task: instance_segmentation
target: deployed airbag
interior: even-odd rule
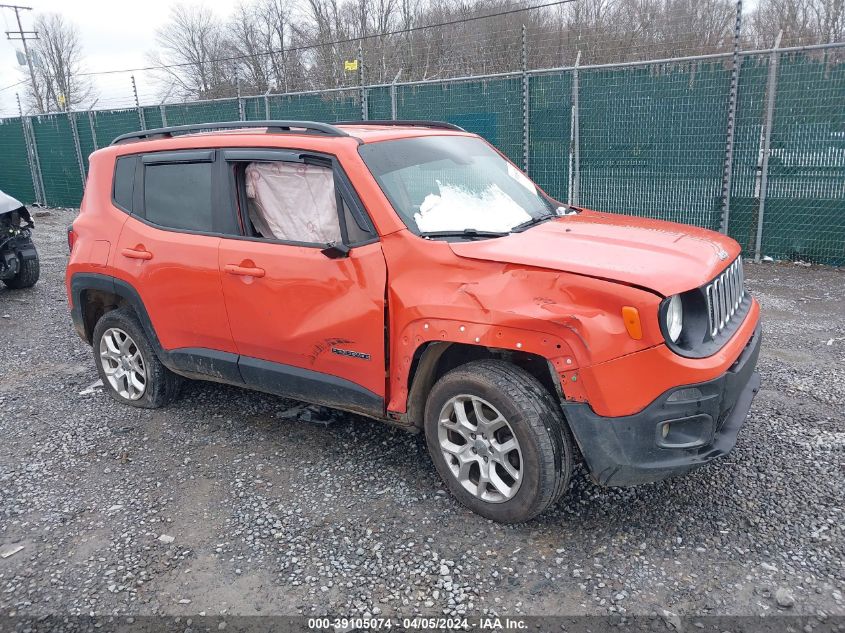
[[[258,232],[265,237],[289,241],[324,244],[341,241],[332,169],[321,166],[279,161],[279,162],[252,162],[246,167],[245,175],[249,217]]]

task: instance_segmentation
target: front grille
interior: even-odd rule
[[[738,257],[729,267],[714,280],[705,287],[705,291],[708,313],[708,323],[711,337],[714,338],[728,326],[732,318],[742,303],[745,295],[744,276],[742,258]]]

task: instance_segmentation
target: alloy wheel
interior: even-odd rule
[[[438,442],[444,458],[453,476],[469,492],[483,501],[494,503],[501,503],[509,500],[517,493],[523,478],[523,461],[519,443],[507,419],[488,401],[470,394],[462,394],[449,399],[441,410],[438,420]]]
[[[110,328],[102,334],[99,346],[99,355],[104,373],[110,385],[120,396],[129,400],[137,400],[143,396],[146,390],[147,380],[146,365],[141,351],[133,339],[123,330],[119,328]]]

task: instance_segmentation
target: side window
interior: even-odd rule
[[[116,205],[126,211],[131,213],[133,209],[133,200],[135,173],[138,157],[135,155],[117,158],[114,175],[113,190],[113,200]]]
[[[296,162],[274,161],[270,162],[249,162],[242,170],[238,170],[244,184],[246,215],[257,236],[271,239],[321,245],[341,241],[341,235],[333,171],[330,167]]]
[[[212,175],[213,163],[209,162],[192,163],[153,164],[145,166],[144,179],[144,209],[146,219],[155,224],[170,228],[209,232],[213,232],[212,191]]]

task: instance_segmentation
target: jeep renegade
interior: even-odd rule
[[[449,124],[413,121],[374,121],[327,124],[299,121],[262,121],[172,127],[126,134],[91,155],[89,176],[79,215],[67,232],[71,253],[65,279],[73,321],[80,336],[93,346],[96,367],[111,397],[130,406],[160,407],[173,398],[183,377],[231,384],[353,412],[423,432],[436,469],[456,498],[482,516],[505,522],[524,522],[557,502],[567,489],[577,446],[593,479],[603,485],[631,486],[683,473],[731,451],[761,382],[755,368],[761,342],[760,307],[745,289],[739,244],[721,234],[690,226],[569,207],[554,201],[484,139]]]

